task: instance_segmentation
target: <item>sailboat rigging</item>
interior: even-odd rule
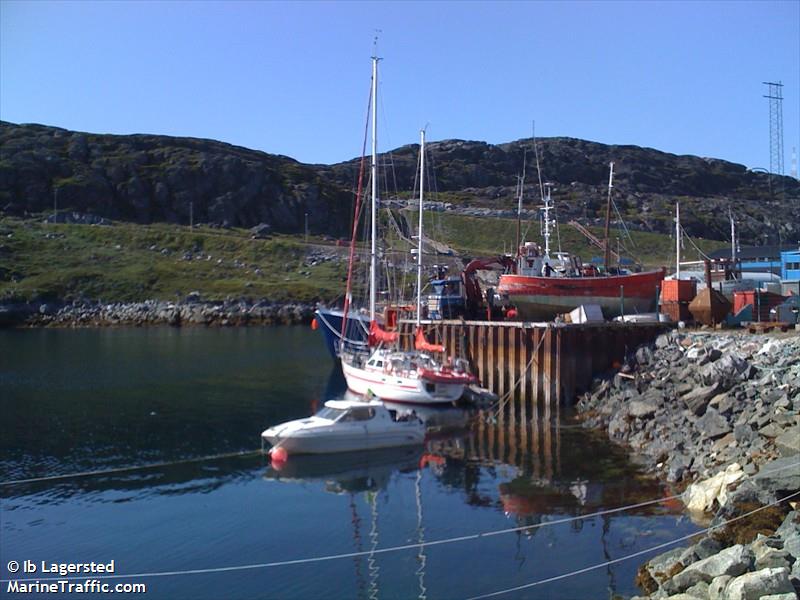
[[[425,131],[420,132],[420,208],[417,253],[417,301],[415,346],[414,350],[400,350],[396,348],[398,341],[398,332],[386,330],[378,324],[375,306],[377,289],[376,213],[377,201],[377,92],[378,58],[372,57],[372,153],[370,166],[372,175],[371,192],[369,307],[369,331],[368,342],[371,353],[365,354],[361,349],[343,348],[340,357],[342,369],[349,389],[364,396],[370,392],[385,400],[412,403],[448,403],[457,401],[463,394],[465,387],[477,380],[468,371],[464,362],[455,360],[441,361],[435,356],[444,352],[444,347],[428,343],[421,326],[422,249],[423,242],[424,178]]]

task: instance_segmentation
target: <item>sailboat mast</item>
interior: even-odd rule
[[[370,282],[369,305],[370,322],[375,321],[376,303],[376,233],[377,183],[377,134],[376,130],[377,120],[377,72],[378,56],[372,56],[372,127],[371,160],[371,239],[370,262]]]
[[[523,154],[523,168],[521,177],[518,181],[518,205],[516,231],[516,251],[518,254],[521,243],[521,215],[523,199],[526,164],[527,147],[525,148]]]
[[[422,278],[423,229],[423,218],[424,186],[425,176],[424,167],[425,145],[425,129],[420,130],[420,184],[419,207],[418,232],[417,267],[417,291],[416,314],[416,325],[419,326],[421,321],[421,300]]]
[[[607,202],[604,235],[604,262],[606,273],[609,271],[610,257],[609,232],[610,223],[611,203],[613,183],[613,171],[614,163],[610,161],[610,168],[608,188]]]

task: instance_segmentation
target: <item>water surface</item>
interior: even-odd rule
[[[0,481],[5,481],[148,464],[173,463],[151,469],[0,487],[0,574],[8,580],[7,561],[89,562],[115,560],[118,573],[177,571],[256,564],[341,554],[364,553],[354,557],[248,570],[124,580],[146,582],[148,598],[469,598],[536,582],[646,549],[695,530],[667,503],[618,514],[549,525],[553,521],[669,494],[640,475],[623,454],[598,436],[566,423],[538,421],[524,428],[506,415],[473,414],[453,409],[432,415],[445,428],[432,434],[425,447],[321,457],[293,457],[277,472],[258,454],[190,462],[193,458],[257,450],[261,430],[274,423],[310,414],[323,400],[343,394],[343,381],[316,335],[305,327],[232,329],[120,329],[0,331]],[[633,578],[643,557],[500,596],[510,598],[597,599],[636,594]],[[444,544],[377,554],[375,550],[524,527],[529,529]]]

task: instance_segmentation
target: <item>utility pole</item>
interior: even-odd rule
[[[53,193],[54,210],[53,217],[53,224],[57,223],[57,190],[54,186]]]
[[[308,240],[309,233],[308,226],[308,212],[304,212],[304,227],[305,241],[307,244]]]
[[[190,201],[190,229],[193,229],[194,225],[193,224],[193,201]]]

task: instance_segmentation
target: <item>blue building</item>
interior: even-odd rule
[[[800,280],[800,249],[793,249],[795,250],[781,252],[781,279],[785,281],[795,281]]]
[[[794,245],[787,245],[779,246],[774,245],[770,246],[742,247],[737,251],[737,258],[739,262],[739,267],[743,273],[752,272],[769,272],[780,276],[782,272],[782,256],[784,252],[794,252],[796,255],[798,248]],[[730,249],[721,249],[708,254],[711,259],[729,259],[731,255]]]

